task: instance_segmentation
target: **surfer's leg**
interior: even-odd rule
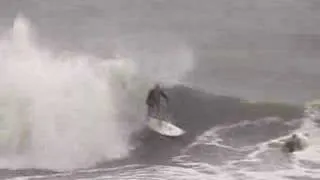
[[[162,119],[160,110],[160,106],[159,105],[155,105],[155,109],[156,117]]]
[[[151,108],[148,104],[147,109],[147,117],[150,116],[151,116]]]
[[[154,111],[155,113],[154,109],[154,106],[152,105],[148,105],[148,116],[152,116],[150,117],[154,116]]]

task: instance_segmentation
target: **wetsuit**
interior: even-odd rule
[[[159,115],[160,108],[161,96],[165,98],[168,102],[168,96],[159,88],[155,88],[151,90],[150,90],[147,97],[146,102],[146,103],[148,106],[148,115],[154,115],[156,112],[156,115]]]
[[[295,135],[293,135],[284,145],[287,150],[287,151],[291,153],[302,149],[302,147],[301,140]]]

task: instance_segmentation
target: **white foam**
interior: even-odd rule
[[[282,121],[278,118],[268,118],[252,121],[243,121],[239,123],[225,126],[216,126],[199,136],[195,141],[182,151],[180,155],[174,158],[173,161],[184,167],[193,169],[208,175],[208,172],[214,172],[216,173],[209,178],[214,179],[231,179],[229,180],[242,179],[264,180],[271,179],[284,180],[291,179],[287,176],[298,177],[303,177],[320,178],[320,171],[305,164],[300,160],[305,160],[319,165],[319,149],[318,144],[320,144],[319,139],[319,130],[314,121],[314,117],[311,118],[307,116],[304,118],[300,119],[301,127],[294,131],[303,141],[305,145],[305,149],[290,155],[285,154],[280,150],[283,144],[282,140],[288,138],[291,134],[262,142],[248,146],[243,146],[239,148],[233,147],[224,143],[226,137],[222,137],[220,133],[222,131],[233,131],[234,129],[244,127],[249,125],[260,126],[268,126],[269,123]],[[193,154],[193,149],[198,149],[205,145],[207,149],[210,146],[214,146],[236,152],[242,152],[245,154],[239,159],[231,159],[227,156],[224,157],[225,160],[221,164],[217,165],[201,161],[201,156],[204,154]],[[214,162],[219,152],[213,150],[211,155],[206,149],[206,158],[210,162]],[[272,145],[276,143],[280,144],[278,146]],[[237,137],[234,137],[234,141],[237,141]],[[209,160],[210,156],[214,159]],[[253,137],[255,134],[251,134]]]
[[[267,180],[271,179],[284,180],[288,180],[291,176],[296,178],[301,177],[320,178],[320,171],[304,165],[300,160],[303,160],[301,153],[309,154],[313,151],[312,147],[291,156],[284,156],[279,149],[270,147],[269,144],[274,141],[279,141],[289,136],[291,134],[271,140],[264,141],[250,147],[242,147],[238,149],[229,145],[224,144],[225,137],[221,136],[221,132],[249,126],[268,126],[269,123],[282,121],[278,118],[266,118],[255,121],[245,121],[235,124],[215,127],[199,136],[194,142],[183,150],[180,155],[171,159],[179,166],[145,165],[137,165],[130,168],[125,166],[114,169],[86,170],[81,172],[84,176],[78,175],[84,179],[155,179],[159,180],[166,179],[209,179],[218,180],[222,179],[231,180],[245,179],[260,180]],[[213,163],[204,162],[201,157],[204,153],[194,154],[193,149],[202,148],[201,146],[208,148],[215,146],[237,152],[241,152],[245,154],[239,159],[230,159],[226,156],[221,164],[217,162],[213,158],[224,155],[213,150],[210,157],[210,150],[206,150],[208,161]],[[295,131],[301,134],[306,127],[309,131],[313,129],[311,124],[305,124]],[[89,174],[96,171],[105,173],[99,175]],[[74,176],[75,174],[62,176],[65,178]],[[300,120],[308,122],[307,118]],[[307,160],[313,160],[310,155]],[[250,165],[245,165],[246,162]]]
[[[312,101],[314,102],[310,105],[308,102],[306,105],[305,116],[302,120],[302,124],[300,128],[296,130],[296,132],[301,134],[305,134],[305,138],[308,144],[308,146],[304,151],[298,152],[296,154],[297,159],[300,160],[304,160],[319,164],[320,162],[320,130],[317,125],[316,120],[317,122],[320,118],[320,111],[319,107],[314,103],[320,103],[317,101]]]
[[[37,44],[30,24],[24,17],[18,17],[15,21],[13,28],[0,38],[0,138],[0,168],[15,168],[34,167],[64,170],[91,166],[100,161],[110,160],[127,156],[132,148],[130,144],[130,134],[141,126],[145,112],[144,99],[151,82],[161,80],[156,73],[149,74],[139,72],[141,66],[148,68],[143,64],[131,60],[130,57],[105,60],[88,55],[73,53],[73,55],[67,53],[55,54]],[[173,79],[178,83],[179,73],[181,77],[188,69],[180,68],[168,71],[165,67],[158,69],[161,75],[165,71],[168,79],[173,74]],[[182,64],[186,63],[181,59],[177,59]],[[148,75],[148,81],[143,77]],[[165,84],[166,79],[162,79]]]

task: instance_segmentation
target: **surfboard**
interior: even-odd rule
[[[150,129],[157,132],[162,135],[174,137],[183,135],[185,132],[184,130],[180,128],[169,122],[152,117],[149,117],[148,125]]]

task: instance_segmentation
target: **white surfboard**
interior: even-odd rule
[[[180,136],[184,134],[185,132],[185,131],[169,122],[158,119],[153,117],[149,117],[149,121],[148,124],[149,128],[161,134],[161,135],[170,136]]]

